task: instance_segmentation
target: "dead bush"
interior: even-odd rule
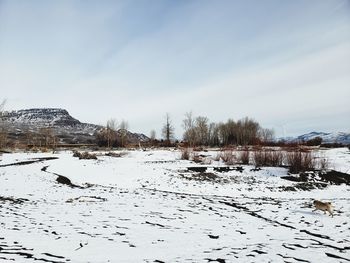
[[[254,164],[256,167],[260,167],[265,165],[265,155],[263,151],[262,150],[258,150],[253,152],[253,160]]]
[[[224,162],[224,163],[228,165],[232,165],[236,163],[236,158],[232,150],[225,150],[225,151],[221,153],[221,158]]]
[[[91,153],[87,152],[81,152],[83,153],[76,151],[73,152],[73,157],[78,157],[80,159],[88,159],[86,160],[91,159],[96,160],[97,158],[96,154]]]
[[[258,150],[254,151],[253,156],[253,160],[256,167],[267,166],[278,167],[283,165],[284,156],[282,152],[283,151],[278,150],[278,151],[259,149],[261,150]]]
[[[189,160],[190,158],[190,149],[188,148],[181,148],[181,160]]]
[[[248,150],[243,150],[243,152],[242,150],[238,156],[238,160],[243,164],[247,164],[245,165],[249,164],[250,158],[250,151]]]
[[[301,152],[303,151],[291,151],[293,152],[288,152],[286,156],[287,164],[289,167],[289,172],[292,173],[298,173],[316,169],[315,168],[315,162],[311,152],[307,151]]]
[[[46,147],[41,147],[40,150],[41,151],[39,152],[46,153],[50,150]]]
[[[202,157],[198,154],[199,153],[193,152],[191,158],[193,162],[197,163],[201,163],[203,161]]]
[[[284,157],[283,152],[279,150],[277,151],[271,151],[269,152],[270,156],[269,158],[270,166],[279,167],[283,165]]]

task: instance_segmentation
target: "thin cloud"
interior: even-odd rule
[[[101,4],[83,1],[62,1],[58,2],[36,1],[26,2],[0,1],[0,84],[2,97],[8,99],[8,108],[17,109],[32,107],[65,107],[76,117],[86,122],[103,123],[111,117],[128,120],[132,130],[148,134],[151,129],[160,129],[165,112],[170,112],[176,126],[177,136],[181,138],[181,120],[186,111],[193,110],[195,114],[208,116],[212,121],[223,121],[229,118],[239,118],[247,115],[255,118],[266,126],[275,128],[278,133],[282,133],[282,125],[292,134],[308,132],[311,126],[325,131],[348,130],[350,112],[347,101],[349,97],[350,25],[349,4],[345,1],[294,1],[290,2],[270,1],[220,1],[162,1],[151,5],[136,1],[106,1]]]

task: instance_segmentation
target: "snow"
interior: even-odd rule
[[[348,185],[330,185],[326,188],[307,191],[282,191],[280,186],[291,186],[295,183],[281,179],[288,172],[286,168],[265,167],[258,171],[252,171],[253,166],[243,166],[243,171],[216,172],[214,168],[225,164],[217,160],[205,165],[181,160],[179,150],[154,150],[145,151],[131,150],[118,151],[122,157],[107,157],[104,152],[96,152],[99,160],[81,160],[73,157],[71,151],[52,153],[14,153],[0,155],[0,261],[13,260],[20,262],[32,262],[41,259],[52,262],[153,262],[157,260],[165,262],[207,262],[211,260],[222,259],[228,262],[295,262],[302,260],[313,262],[324,262],[345,261],[350,258],[350,201]],[[319,156],[326,156],[334,170],[350,172],[350,152],[346,147],[328,150],[320,150]],[[312,212],[312,199],[331,201],[336,209],[333,218],[318,211]],[[206,172],[217,176],[212,180],[197,180],[187,168],[207,166]],[[77,188],[55,182],[58,175],[68,177]],[[216,151],[200,152],[209,159],[217,155]],[[24,165],[7,165],[30,160],[39,160],[33,163]],[[58,157],[50,161],[37,158]]]
[[[305,141],[305,142],[315,138],[318,137],[322,138],[322,143],[341,143],[344,145],[349,145],[350,143],[350,133],[348,132],[334,132],[330,133],[322,132],[311,132],[306,134],[300,135],[296,137],[284,137],[277,139],[279,140],[283,140],[291,142]]]

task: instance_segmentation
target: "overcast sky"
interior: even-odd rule
[[[229,118],[237,119],[247,116],[254,118],[267,128],[274,128],[277,136],[290,136],[313,131],[350,131],[350,0],[261,1],[257,0],[228,1],[142,0],[130,1],[0,1],[0,100],[7,98],[6,110],[13,110],[37,107],[56,107],[68,109],[72,116],[84,122],[103,124],[111,118],[128,120],[131,131],[149,134],[151,129],[155,129],[159,138],[165,113],[170,112],[178,138],[182,135],[181,123],[185,112],[192,111],[196,116],[203,115],[215,122],[225,121]]]

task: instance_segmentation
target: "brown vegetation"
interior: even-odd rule
[[[246,149],[242,151],[238,154],[238,161],[242,164],[248,165],[250,161],[250,151],[247,149]]]
[[[315,163],[312,153],[310,151],[306,151],[296,150],[291,152],[287,152],[286,157],[287,164],[289,168],[290,173],[298,173],[306,171],[314,170],[316,166]]]
[[[282,151],[281,150],[261,149],[253,152],[253,161],[256,167],[267,166],[278,167],[283,165],[284,156]]]
[[[78,157],[80,159],[91,159],[96,160],[97,158],[96,154],[91,153],[87,152],[85,152],[73,151],[73,157]]]
[[[190,158],[190,149],[186,147],[187,148],[182,148],[180,149],[181,153],[181,159],[184,160],[189,160]]]
[[[230,119],[225,123],[210,123],[208,118],[204,116],[193,117],[191,112],[185,114],[185,118],[183,121],[184,132],[183,137],[184,141],[188,142],[190,146],[217,146],[240,145],[253,145],[272,141],[274,132],[270,129],[265,129],[260,127],[259,123],[254,120],[247,117],[236,121]]]
[[[225,164],[230,165],[234,165],[236,162],[236,158],[235,154],[234,154],[232,149],[227,149],[222,152],[221,153],[221,158],[224,162]]]

